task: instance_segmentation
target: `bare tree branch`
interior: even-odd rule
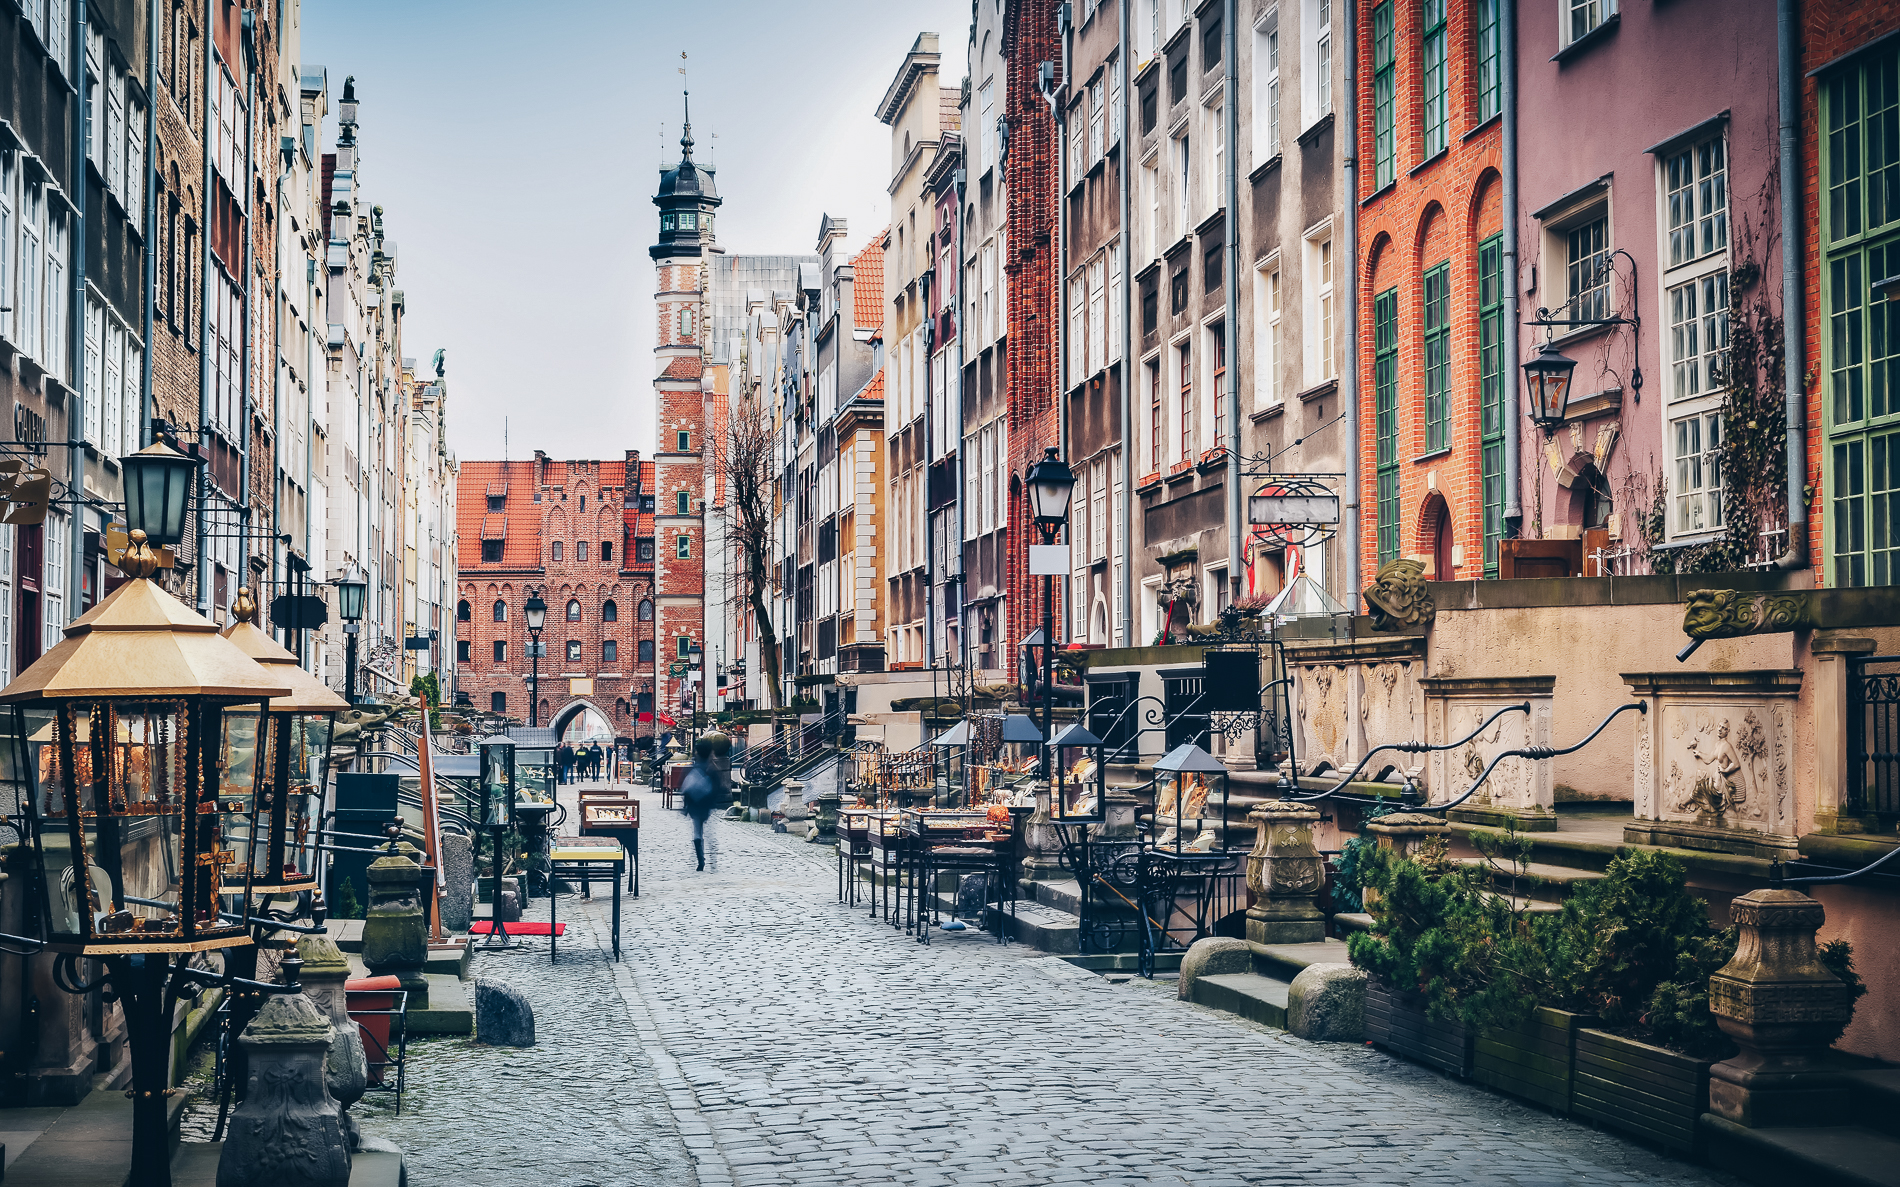
[[[734,595],[750,607],[759,638],[761,662],[771,708],[780,708],[780,649],[768,602],[773,545],[774,429],[761,403],[738,395],[729,402],[727,433],[714,446],[714,463],[724,487],[724,514],[729,540],[736,551],[739,564],[734,577]]]

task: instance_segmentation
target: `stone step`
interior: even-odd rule
[[[1290,982],[1256,973],[1238,973],[1202,976],[1194,979],[1191,989],[1191,1000],[1198,1004],[1240,1016],[1265,1026],[1284,1029]]]
[[[1079,951],[1080,925],[1076,915],[1032,900],[1018,899],[1012,912],[1007,903],[1002,910],[1002,917],[1006,931],[1012,941],[1024,943],[1054,955],[1076,955]],[[954,917],[956,895],[954,890],[938,890],[935,895],[938,911],[943,920]],[[996,905],[992,902],[989,908],[988,926],[995,928]]]
[[[1891,1187],[1900,1181],[1900,1137],[1857,1126],[1785,1128],[1747,1128],[1706,1112],[1699,1123],[1708,1162],[1763,1187],[1798,1183],[1805,1187]]]
[[[1604,880],[1605,874],[1599,870],[1536,861],[1520,869],[1503,863],[1494,863],[1478,858],[1462,860],[1462,864],[1489,871],[1492,888],[1503,894],[1515,893],[1517,900],[1527,899],[1538,902],[1560,904],[1580,885]],[[1518,876],[1513,892],[1513,874]]]
[[[1871,1069],[1845,1072],[1842,1077],[1850,1086],[1854,1100],[1857,1122],[1863,1127],[1900,1139],[1900,1068],[1892,1069]]]
[[[1250,944],[1254,960],[1255,971],[1262,975],[1289,983],[1309,965],[1324,963],[1350,963],[1346,942],[1336,939],[1326,939],[1312,943],[1290,944]]]

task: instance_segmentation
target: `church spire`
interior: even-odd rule
[[[683,65],[678,69],[682,77],[683,123],[682,136],[680,141],[683,163],[691,161],[693,143],[690,119],[690,91],[687,84],[687,71],[684,63],[687,57],[686,51],[682,51],[681,56]]]

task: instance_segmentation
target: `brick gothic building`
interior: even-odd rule
[[[651,463],[632,450],[620,461],[555,461],[538,450],[531,462],[464,462],[458,490],[459,574],[455,640],[459,685],[476,706],[528,721],[532,662],[522,605],[531,591],[539,591],[547,605],[536,721],[563,729],[586,708],[597,710],[617,738],[651,734],[652,726],[637,719],[652,708],[654,637]]]

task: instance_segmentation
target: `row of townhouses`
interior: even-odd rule
[[[76,617],[124,579],[112,564],[111,525],[122,520],[119,458],[161,439],[202,459],[193,521],[165,580],[202,613],[221,620],[241,583],[255,583],[264,595],[327,593],[323,585],[355,567],[370,585],[360,638],[358,693],[406,691],[414,676],[448,664],[448,608],[453,604],[456,462],[445,441],[447,387],[441,359],[421,370],[404,353],[396,244],[365,190],[363,127],[353,83],[300,60],[299,5],[247,0],[20,0],[0,7],[0,397],[10,407],[5,459],[50,472],[52,507],[43,524],[0,525],[0,680],[24,670]],[[274,629],[328,684],[343,689],[345,646],[336,600],[329,597],[328,623],[317,632]],[[335,116],[336,140],[326,144],[326,119]]]

